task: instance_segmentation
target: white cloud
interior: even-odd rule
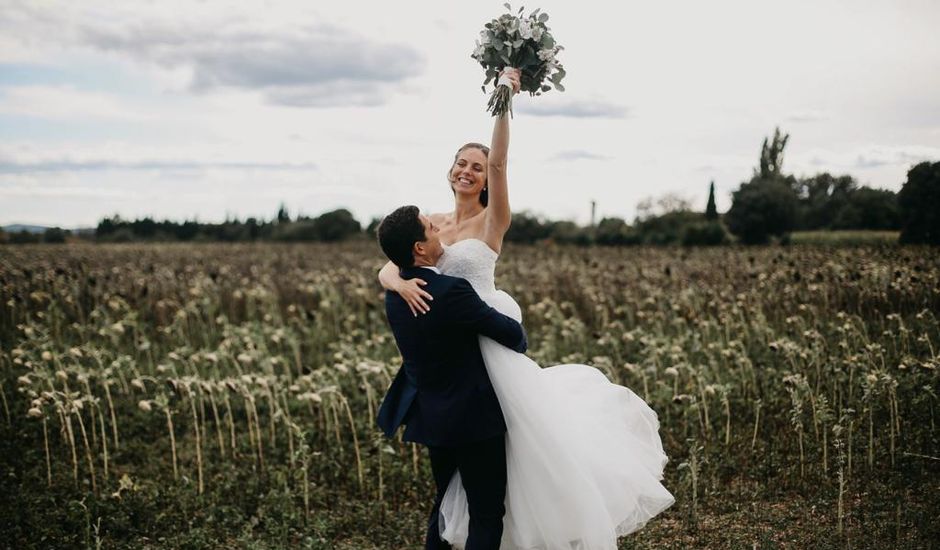
[[[551,99],[538,97],[538,101],[534,100],[521,104],[514,109],[521,113],[543,117],[595,118],[608,118],[617,119],[626,118],[629,113],[627,107],[600,100],[583,100],[566,98],[562,99]]]
[[[867,145],[861,147],[837,151],[829,149],[814,149],[801,152],[793,157],[793,161],[798,165],[815,167],[819,170],[850,172],[858,170],[866,170],[884,167],[906,167],[924,161],[940,161],[940,147],[913,145]]]
[[[931,160],[940,160],[940,148],[920,146],[874,146],[857,153],[854,166],[863,169],[889,165],[909,165]]]
[[[611,160],[611,157],[583,150],[563,150],[565,151],[560,151],[548,158],[548,161],[563,162],[582,160],[603,161]]]
[[[0,88],[0,114],[34,117],[48,119],[56,119],[115,120],[137,122],[154,121],[154,116],[143,109],[130,107],[126,99],[112,94],[74,89],[74,86],[26,85]]]
[[[194,91],[205,91],[220,88],[258,90],[269,102],[291,106],[378,105],[387,101],[403,82],[422,73],[425,63],[422,54],[410,46],[378,40],[366,35],[307,18],[293,21],[249,16],[236,10],[191,11],[187,2],[185,13],[194,17],[180,18],[168,11],[114,9],[108,12],[93,4],[87,9],[69,6],[61,10],[45,9],[20,3],[0,20],[0,28],[20,38],[20,43],[34,42],[33,31],[48,31],[50,41],[64,48],[85,48],[155,66],[170,72],[184,70],[188,76],[188,87]]]
[[[785,119],[787,122],[798,123],[802,123],[824,121],[829,118],[829,114],[823,111],[810,109],[792,111]]]

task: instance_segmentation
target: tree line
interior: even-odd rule
[[[921,162],[908,171],[907,180],[899,192],[862,186],[852,176],[822,173],[800,179],[783,172],[783,153],[789,137],[776,129],[773,136],[764,140],[759,160],[751,178],[732,193],[732,206],[723,216],[717,211],[712,181],[704,212],[696,210],[687,200],[675,195],[645,200],[637,205],[637,214],[632,224],[619,217],[609,217],[589,226],[580,226],[571,221],[550,220],[528,212],[515,213],[505,240],[510,242],[533,243],[545,241],[581,245],[676,245],[699,246],[718,245],[736,241],[746,244],[785,243],[793,231],[834,230],[897,230],[901,243],[940,244],[940,162]],[[221,223],[157,221],[151,217],[126,221],[117,215],[100,220],[92,235],[83,236],[101,242],[161,241],[208,242],[265,241],[286,242],[309,241],[330,242],[373,236],[380,219],[375,218],[364,228],[347,209],[332,210],[316,217],[300,216],[292,219],[284,205],[270,221],[252,218],[227,220]],[[64,242],[72,237],[67,230],[50,228],[43,233],[18,232],[6,234],[0,229],[0,243]]]
[[[284,205],[272,220],[261,220],[251,217],[243,221],[232,219],[219,223],[202,223],[195,221],[178,222],[166,220],[157,222],[151,218],[124,220],[117,216],[106,218],[100,221],[95,231],[95,239],[102,242],[157,241],[205,242],[210,241],[222,242],[263,241],[296,242],[305,241],[335,242],[362,234],[362,226],[347,209],[338,209],[324,213],[317,217],[301,216],[292,219]]]

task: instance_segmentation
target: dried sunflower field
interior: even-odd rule
[[[337,245],[79,245],[0,248],[0,546],[15,548],[419,548],[432,492],[429,466],[423,449],[379,436],[374,420],[378,404],[399,364],[375,275],[384,260],[372,242]],[[496,282],[522,304],[532,357],[542,364],[588,362],[647,399],[660,416],[662,437],[670,458],[665,480],[678,502],[644,529],[622,540],[621,548],[928,548],[940,546],[940,354],[940,256],[935,249],[888,246],[691,249],[508,247],[501,258]]]

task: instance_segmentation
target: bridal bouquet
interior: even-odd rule
[[[546,23],[550,17],[538,9],[523,17],[524,7],[519,9],[517,14],[513,14],[509,3],[504,6],[511,12],[490,21],[480,33],[480,39],[476,41],[476,48],[471,57],[484,66],[486,79],[482,88],[485,93],[486,87],[504,68],[513,67],[521,70],[521,91],[527,91],[532,95],[540,95],[551,90],[552,86],[559,91],[565,91],[561,82],[566,73],[561,63],[557,62],[556,55],[565,48],[557,44]],[[495,116],[500,116],[508,111],[512,115],[511,100],[513,92],[508,82],[500,79],[490,97],[487,110]]]

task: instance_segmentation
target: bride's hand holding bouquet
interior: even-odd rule
[[[506,13],[486,24],[471,56],[486,70],[483,92],[491,81],[498,78],[495,90],[491,93],[487,110],[495,116],[500,116],[508,112],[512,115],[511,96],[521,90],[537,96],[554,89],[565,91],[561,81],[567,73],[556,57],[563,47],[557,44],[547,24],[549,16],[538,9],[523,17],[524,8],[520,8],[516,14]],[[511,5],[505,4],[506,8],[511,11]],[[516,76],[515,81],[510,75]]]

